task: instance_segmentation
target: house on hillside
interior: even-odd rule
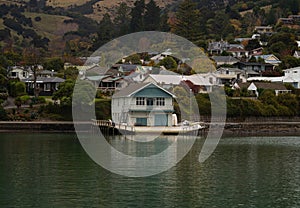
[[[265,63],[275,65],[273,66],[278,66],[281,62],[276,56],[272,54],[267,54],[269,55],[255,55],[253,56],[258,62],[260,58],[261,59],[265,62]]]
[[[119,64],[117,67],[120,72],[127,76],[128,75],[136,71],[138,66],[139,66],[141,65],[129,64]]]
[[[120,89],[127,86],[127,82],[125,81],[123,77],[116,77],[112,75],[100,75],[96,76],[90,76],[86,77],[86,80],[88,80],[94,84],[95,88],[96,88],[104,92],[113,92],[118,89]]]
[[[12,79],[18,79],[22,80],[31,77],[29,76],[33,76],[33,71],[29,68],[31,67],[26,68],[22,66],[13,66],[8,69],[8,77]]]
[[[172,126],[172,114],[174,110],[173,104],[173,100],[176,96],[159,86],[152,83],[134,83],[123,89],[115,93],[112,97],[112,117],[113,121],[117,124],[125,124],[129,126]]]
[[[216,73],[215,71],[216,76],[220,79],[222,84],[228,83],[239,82],[246,82],[246,71],[241,70],[237,68],[222,68],[224,67],[217,69]]]
[[[273,27],[271,26],[255,26],[254,31],[255,33],[268,35],[272,35],[273,33]]]
[[[41,70],[43,71],[38,71],[37,74],[37,76],[42,77],[52,77],[58,74],[56,73],[58,72],[54,72],[54,70],[50,71],[51,70]]]
[[[261,55],[263,54],[263,48],[261,47],[254,49],[249,52],[249,54],[250,56]]]
[[[233,57],[241,59],[239,58],[247,58],[249,56],[249,52],[244,49],[240,48],[234,47],[229,49],[228,48],[227,52],[232,54]]]
[[[256,82],[252,82],[247,89],[249,90],[247,91],[252,91],[258,98],[259,94],[259,91],[262,90],[272,90],[274,91],[276,96],[278,96],[280,94],[286,93],[290,93],[291,91],[292,90],[287,90],[283,83],[276,83]]]
[[[293,55],[295,58],[299,59],[300,57],[300,51],[295,51]]]
[[[153,75],[151,74],[142,82],[147,83],[152,83],[160,86],[166,89],[170,89],[171,88],[179,85],[185,82],[190,84],[189,85],[199,89],[197,92],[200,93],[212,92],[212,86],[217,85],[219,83],[216,77],[217,76],[212,73],[207,73],[209,74],[196,74],[188,76],[184,76],[176,74],[170,75],[164,75],[158,74],[160,75]]]
[[[178,74],[170,75],[152,74],[151,74],[142,82],[147,83],[152,83],[160,86],[164,88],[165,89],[169,89],[175,86],[178,86],[183,79],[183,76]]]
[[[276,77],[265,77],[257,76],[248,78],[247,81],[261,81],[276,82],[288,84],[292,85],[294,87],[299,89],[300,87],[300,67],[294,67],[296,68],[292,68],[284,70],[284,76]]]
[[[284,74],[282,82],[287,84],[291,84],[294,87],[299,89],[300,87],[300,67],[294,67],[296,68],[292,68],[284,70],[283,69],[284,73]]]
[[[171,49],[167,49],[167,50],[163,52],[153,56],[153,57],[150,58],[150,60],[157,64],[158,63],[166,57],[171,56],[172,54]]]
[[[212,56],[211,60],[212,59],[215,62],[217,66],[226,65],[232,65],[237,63],[240,61],[236,58],[231,56]]]
[[[250,70],[254,71],[258,73],[260,73],[266,71],[272,71],[274,69],[274,65],[267,63],[250,62],[239,62],[234,65],[236,66],[240,69],[245,71]]]
[[[42,96],[52,96],[54,92],[58,90],[58,86],[65,81],[64,79],[57,77],[47,77],[39,76],[36,78],[36,82],[38,89],[39,95]],[[27,93],[33,95],[34,93],[34,81],[33,77],[29,77],[31,78],[23,79],[22,82],[25,82],[26,88]]]
[[[230,47],[228,42],[226,41],[220,40],[222,41],[210,42],[208,45],[207,52],[208,50],[210,54],[220,54],[225,51],[229,49]]]

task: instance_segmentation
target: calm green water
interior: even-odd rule
[[[199,138],[188,155],[176,166],[161,174],[145,178],[128,178],[111,173],[96,165],[86,154],[73,134],[0,134],[0,207],[111,207],[231,207],[259,207],[263,208],[290,207],[300,207],[300,137],[276,137],[228,138],[222,139],[213,155],[203,164],[198,163],[197,159],[204,140]],[[111,138],[110,144],[120,147],[125,146],[129,154],[135,154],[136,148],[129,148],[134,144],[130,140]],[[164,138],[150,144],[155,146],[155,150],[160,151],[172,141]]]

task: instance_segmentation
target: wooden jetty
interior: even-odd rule
[[[203,124],[205,123],[197,122],[190,124],[192,125],[185,126],[181,125],[177,126],[131,126],[124,124],[114,124],[112,121],[108,120],[92,120],[92,128],[96,127],[100,128],[101,132],[105,134],[119,134],[120,132],[123,134],[128,134],[143,133],[147,134],[156,133],[161,133],[166,135],[171,134],[169,135],[182,133],[184,134],[191,133],[195,133],[199,134],[203,132],[203,131],[207,127]]]

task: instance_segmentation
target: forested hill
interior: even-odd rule
[[[194,0],[184,0],[180,1],[174,0],[128,0],[124,1],[118,0],[92,0],[88,1],[74,0],[63,1],[47,0],[0,0],[0,44],[3,51],[13,51],[21,53],[24,48],[32,47],[37,48],[47,56],[81,56],[88,55],[97,48],[108,41],[116,37],[133,32],[148,30],[154,30],[172,32],[187,38],[205,49],[208,41],[224,39],[231,42],[237,37],[251,37],[254,27],[260,25],[272,25],[275,31],[284,31],[294,34],[294,39],[298,39],[299,27],[285,28],[278,24],[279,18],[299,13],[300,0]]]

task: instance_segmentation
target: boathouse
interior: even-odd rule
[[[152,83],[134,83],[123,89],[115,93],[112,97],[112,118],[115,123],[124,125],[133,126],[172,126],[172,114],[174,110],[173,101],[174,95],[168,91],[157,85]]]

